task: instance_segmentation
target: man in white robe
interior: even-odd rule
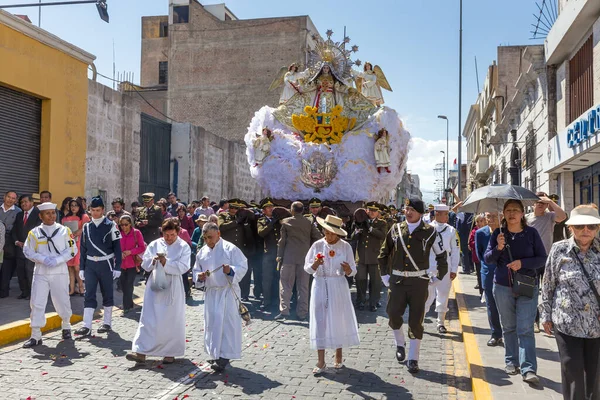
[[[248,270],[247,260],[240,249],[233,244],[221,238],[218,226],[213,223],[206,223],[202,229],[205,245],[198,252],[193,272],[195,282],[204,282],[206,290],[204,305],[205,351],[210,357],[211,368],[216,372],[222,372],[228,364],[230,359],[240,359],[242,347],[242,319],[239,312],[240,282]]]
[[[144,302],[138,328],[132,344],[132,354],[127,354],[126,358],[131,361],[144,362],[147,355],[162,357],[165,364],[173,363],[175,357],[182,357],[185,352],[185,292],[183,288],[182,274],[189,270],[191,255],[190,245],[178,237],[180,227],[178,222],[168,219],[162,225],[162,238],[155,240],[149,244],[143,256],[142,269],[152,273],[148,278],[144,295]],[[162,271],[157,270],[162,267]]]

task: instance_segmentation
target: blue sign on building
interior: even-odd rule
[[[593,135],[600,132],[600,104],[589,111],[584,115],[571,124],[571,128],[567,129],[567,137],[568,147],[572,148],[587,140]]]

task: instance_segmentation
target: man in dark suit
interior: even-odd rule
[[[263,216],[257,221],[258,229],[258,234],[263,240],[264,253],[262,259],[262,279],[263,301],[261,307],[267,310],[270,308],[274,297],[278,297],[279,277],[279,273],[276,260],[277,254],[277,247],[280,236],[281,222],[273,216],[273,212],[274,204],[272,199],[268,197],[261,201],[261,207],[263,211]]]
[[[22,211],[17,214],[11,236],[16,248],[16,270],[21,293],[17,298],[29,300],[30,298],[32,281],[35,264],[25,257],[22,250],[28,234],[36,226],[40,225],[41,221],[38,208],[34,206],[34,198],[30,195],[22,195],[19,199],[19,203]]]
[[[304,271],[304,261],[310,247],[313,242],[323,237],[315,226],[302,214],[304,207],[301,202],[294,202],[291,206],[292,217],[286,218],[281,222],[280,239],[278,243],[277,262],[281,264],[280,273],[280,314],[274,318],[279,320],[288,318],[293,286],[295,282],[298,296],[296,314],[299,320],[305,321],[308,314],[309,274]]]

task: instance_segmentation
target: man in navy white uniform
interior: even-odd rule
[[[111,332],[112,308],[114,304],[113,293],[113,280],[120,278],[122,256],[120,243],[121,235],[117,225],[112,221],[104,216],[104,204],[101,197],[93,197],[91,204],[91,214],[92,220],[84,225],[80,243],[80,278],[85,281],[84,320],[84,326],[75,331],[76,335],[87,336],[91,334],[93,315],[97,305],[96,294],[98,283],[101,289],[104,311],[103,323],[97,333]]]
[[[441,204],[434,205],[434,213],[435,220],[429,224],[434,227],[439,235],[443,249],[446,254],[448,269],[448,273],[440,280],[436,277],[432,278],[429,287],[428,297],[425,306],[425,311],[427,313],[435,300],[436,306],[435,310],[438,314],[437,323],[437,329],[440,334],[448,333],[445,327],[445,317],[448,310],[448,299],[452,283],[457,275],[460,251],[458,235],[455,228],[448,224],[449,214],[449,206]]]
[[[66,340],[71,339],[71,329],[70,320],[72,313],[69,294],[69,274],[66,262],[77,255],[77,247],[71,231],[68,227],[56,223],[56,204],[47,202],[39,205],[41,224],[30,231],[23,246],[23,252],[26,258],[35,263],[31,291],[31,313],[30,317],[31,337],[22,347],[29,348],[34,347],[42,344],[42,337],[41,328],[47,324],[45,314],[48,295],[50,293],[54,307],[62,320],[62,337]]]

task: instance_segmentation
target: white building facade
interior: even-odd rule
[[[549,138],[546,155],[548,160],[544,170],[549,174],[550,190],[558,193],[563,201],[562,206],[568,211],[579,204],[600,203],[600,30],[600,0],[559,0],[560,13],[547,37],[545,44],[545,53],[548,66],[549,100],[548,116]]]

